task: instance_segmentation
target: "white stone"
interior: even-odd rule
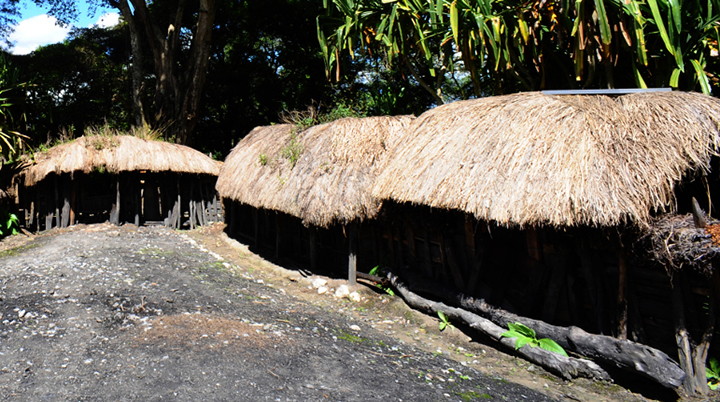
[[[335,297],[338,298],[342,298],[348,296],[350,293],[349,288],[348,286],[343,284],[339,286],[335,293]]]
[[[350,325],[350,327],[349,328],[354,331],[361,331],[361,328],[357,325]]]
[[[361,300],[361,298],[358,292],[354,291],[353,290],[348,296],[349,299],[355,302],[360,302]]]
[[[313,280],[312,285],[313,287],[317,289],[318,288],[323,287],[327,284],[327,280],[322,278],[317,278]]]
[[[329,289],[325,286],[320,286],[322,287],[318,288],[318,294],[323,294],[327,292],[328,290]]]

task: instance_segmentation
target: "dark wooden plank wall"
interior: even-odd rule
[[[169,227],[191,229],[213,222],[221,222],[225,218],[222,204],[214,188],[216,177],[207,175],[185,175],[165,173],[126,172],[115,174],[94,172],[90,174],[58,175],[52,174],[35,186],[27,188],[19,185],[17,201],[22,218],[22,226],[28,230],[41,231],[58,227],[64,228],[77,223],[94,223],[108,221],[115,224],[164,224]]]

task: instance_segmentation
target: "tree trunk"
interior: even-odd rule
[[[562,327],[551,325],[541,321],[519,316],[489,305],[482,299],[475,299],[449,287],[436,283],[425,282],[413,276],[411,280],[412,289],[417,292],[429,294],[439,297],[446,302],[482,316],[499,326],[506,328],[508,323],[519,322],[535,330],[538,338],[550,338],[567,350],[611,365],[626,370],[635,372],[651,379],[666,387],[675,389],[683,385],[685,373],[677,363],[664,353],[656,349],[627,340],[616,339],[608,336],[590,334],[577,327]]]
[[[109,4],[120,10],[130,29],[133,64],[133,101],[136,126],[146,125],[142,94],[142,88],[144,73],[142,69],[143,54],[140,45],[142,38],[147,43],[152,56],[155,81],[155,92],[153,100],[151,126],[156,129],[164,129],[166,138],[174,138],[177,142],[185,144],[190,142],[190,134],[194,129],[199,117],[200,102],[206,79],[210,56],[212,27],[215,16],[215,0],[200,0],[196,23],[192,30],[192,42],[185,66],[179,66],[178,60],[181,49],[180,34],[188,0],[179,0],[172,21],[167,28],[162,28],[150,14],[146,0],[109,0]]]
[[[507,330],[480,316],[463,309],[451,307],[439,302],[434,302],[424,298],[410,291],[397,276],[388,273],[388,278],[392,285],[409,305],[435,315],[439,310],[452,319],[463,322],[493,339],[510,349],[515,349],[515,339],[500,336]],[[604,380],[610,380],[609,374],[592,361],[568,357],[536,347],[526,345],[514,351],[526,359],[567,380],[574,378],[581,377]]]

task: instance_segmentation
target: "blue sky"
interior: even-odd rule
[[[21,10],[22,16],[18,19],[19,23],[14,27],[15,31],[9,38],[14,45],[9,51],[14,54],[26,54],[31,52],[39,46],[60,42],[65,39],[70,30],[71,26],[61,27],[56,25],[56,20],[46,14],[47,9],[39,8],[31,1],[21,1]],[[72,26],[83,27],[89,27],[94,25],[109,26],[116,24],[118,20],[118,13],[112,9],[98,9],[94,16],[88,16],[85,2],[79,0],[78,4],[82,7],[78,21],[74,22]]]

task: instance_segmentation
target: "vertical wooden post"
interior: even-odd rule
[[[180,182],[180,178],[178,175],[177,180],[177,193],[176,210],[177,208],[176,218],[174,226],[175,229],[180,229],[182,225],[181,226],[182,220],[182,212],[181,193]]]
[[[50,187],[50,183],[47,183],[45,189],[45,203],[44,207],[45,217],[45,230],[49,230],[53,228],[54,207],[53,203],[54,199],[53,197],[52,188]]]
[[[433,277],[432,266],[433,261],[432,260],[430,238],[430,234],[428,228],[424,224],[423,229],[423,259],[425,272],[429,277]]]
[[[115,183],[116,191],[116,197],[115,202],[111,210],[110,215],[110,223],[115,225],[119,225],[120,223],[120,181],[118,176]]]
[[[686,393],[692,395],[696,393],[707,394],[708,392],[707,383],[705,377],[705,363],[704,359],[699,367],[694,366],[695,361],[689,333],[686,327],[683,289],[685,285],[685,273],[681,271],[674,273],[672,280],[672,295],[673,315],[675,327],[675,336],[678,349],[678,354],[680,366],[685,371],[686,376],[683,382],[683,387]]]
[[[315,226],[311,226],[308,228],[309,238],[309,243],[310,263],[310,267],[313,272],[317,269],[317,230]]]
[[[134,204],[135,205],[134,222],[135,226],[140,226],[140,217],[142,213],[142,207],[143,209],[142,201],[141,192],[142,187],[140,182],[141,178],[140,173],[136,173],[133,180],[132,185],[132,189]]]
[[[189,213],[189,222],[190,230],[194,229],[196,225],[195,207],[194,198],[194,191],[195,181],[191,179],[190,192],[188,201]]]
[[[74,226],[76,219],[76,196],[78,184],[78,180],[80,180],[84,176],[81,174],[76,174],[72,180],[72,187],[70,199],[70,220],[69,224]]]
[[[280,257],[281,241],[281,218],[280,214],[276,212],[274,217],[275,227],[275,232],[276,236],[275,243],[275,257],[276,259]]]
[[[254,244],[256,248],[259,248],[260,244],[260,236],[259,232],[260,228],[259,219],[260,219],[259,214],[259,208],[253,208],[254,224]]]
[[[627,327],[628,329],[627,320],[628,316],[627,293],[627,263],[624,251],[621,249],[619,258],[618,273],[618,287],[617,310],[617,337],[620,339],[627,339]]]
[[[349,249],[348,264],[348,281],[350,286],[356,286],[357,259],[357,228],[355,222],[349,224],[347,227]]]
[[[63,181],[63,186],[62,190],[63,196],[63,204],[60,217],[60,227],[67,228],[71,223],[70,213],[71,213],[70,199],[72,190],[71,189],[71,180],[65,176],[62,181]]]
[[[59,227],[61,223],[60,220],[61,218],[59,204],[59,197],[58,182],[60,178],[57,174],[55,175],[54,176],[54,200],[55,218],[55,222],[54,226]]]
[[[229,229],[229,231],[230,235],[234,235],[236,232],[237,210],[237,204],[238,202],[232,199],[228,198],[225,199],[230,203],[229,214],[230,214],[229,219],[230,224]]]

